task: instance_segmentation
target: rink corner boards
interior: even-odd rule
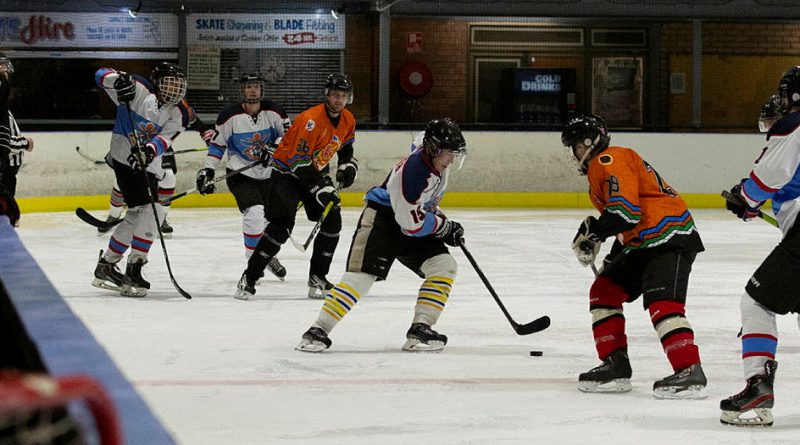
[[[518,208],[522,209],[551,208],[592,208],[586,192],[447,192],[442,203],[442,207],[485,208]],[[18,198],[22,213],[73,211],[79,206],[89,210],[103,210],[109,207],[109,195],[104,195],[84,196],[34,197]],[[229,192],[210,195],[190,195],[175,201],[172,207],[179,208],[235,207],[235,201]],[[682,196],[690,208],[724,208],[724,200],[716,193],[683,194]],[[364,192],[345,192],[341,194],[344,207],[362,207]]]

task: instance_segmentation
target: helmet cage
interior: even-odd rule
[[[170,76],[159,77],[156,83],[156,86],[160,100],[164,103],[170,105],[176,105],[185,97],[187,86],[186,79],[182,77]]]
[[[349,105],[353,103],[353,84],[348,75],[335,73],[329,75],[326,79],[325,83],[324,94],[327,101],[327,97],[330,91],[343,91],[349,94],[347,104]]]
[[[13,74],[14,72],[14,68],[12,63],[10,59],[2,53],[0,53],[0,67],[4,67],[6,72],[9,74]]]
[[[265,82],[262,76],[258,73],[249,73],[241,76],[238,80],[240,94],[244,103],[259,103],[263,99]],[[260,85],[260,94],[256,97],[247,97],[246,92],[247,87],[251,85]]]
[[[782,117],[781,108],[781,98],[777,95],[772,95],[762,107],[760,112],[758,121],[759,131],[762,133],[767,133],[774,123]]]
[[[588,164],[592,157],[607,148],[610,142],[607,127],[603,119],[595,115],[579,116],[568,123],[562,133],[562,144],[571,150],[572,158],[581,174],[586,175],[588,171]],[[579,157],[576,150],[581,146],[585,148],[583,154]]]

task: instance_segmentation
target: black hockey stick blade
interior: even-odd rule
[[[88,224],[100,229],[108,230],[114,227],[123,221],[123,219],[118,219],[110,222],[101,220],[93,216],[84,209],[79,207],[75,211],[76,216],[80,219]]]
[[[80,146],[76,146],[75,148],[77,153],[82,157],[88,161],[92,162],[95,165],[102,165],[107,164],[105,160],[97,160],[90,157],[81,151],[80,150]]]
[[[549,327],[551,322],[550,317],[545,315],[526,324],[522,325],[517,324],[514,327],[515,332],[519,335],[527,335],[542,331]]]

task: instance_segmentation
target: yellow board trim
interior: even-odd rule
[[[586,192],[547,192],[543,193],[533,192],[447,192],[442,203],[442,207],[489,208],[592,208]],[[18,202],[23,213],[73,211],[78,207],[100,211],[107,210],[109,206],[109,195],[95,195],[93,196],[72,196],[19,198]],[[171,207],[184,208],[236,207],[235,200],[229,192],[209,195],[192,194],[175,201]],[[717,194],[683,194],[682,196],[690,208],[724,208],[725,200]],[[343,207],[363,207],[363,192],[347,192],[341,194]]]

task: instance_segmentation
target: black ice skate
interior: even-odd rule
[[[707,380],[700,364],[696,364],[678,371],[674,374],[657,381],[653,383],[653,393],[656,398],[663,399],[703,399],[707,397],[706,388]]]
[[[284,281],[285,277],[287,273],[285,268],[279,261],[276,257],[271,257],[265,268],[268,270],[282,281]]]
[[[627,392],[631,390],[630,378],[632,374],[629,360],[626,349],[622,348],[613,352],[603,360],[603,363],[587,372],[579,375],[578,389],[583,392],[603,393],[620,392]]]
[[[121,292],[122,296],[133,297],[142,297],[146,296],[150,288],[150,283],[142,277],[142,268],[147,262],[147,260],[137,258],[128,262]]]
[[[237,289],[234,298],[242,300],[249,300],[256,292],[255,287],[256,281],[248,279],[246,272],[244,272],[237,285]]]
[[[308,298],[317,299],[324,299],[328,291],[335,286],[331,283],[323,276],[313,275],[313,274],[309,276],[308,283],[309,290],[308,291]]]
[[[401,347],[405,351],[419,352],[428,351],[441,351],[447,343],[447,337],[432,329],[429,325],[422,323],[412,323],[412,324],[406,335],[407,339],[406,343]]]
[[[93,286],[103,289],[112,290],[118,292],[122,291],[124,277],[115,263],[110,263],[103,258],[103,250],[100,250],[100,255],[94,274]]]
[[[102,235],[106,233],[111,230],[114,226],[108,226],[104,227],[97,227],[98,235]],[[117,221],[119,221],[123,218],[112,217],[114,216],[108,216],[105,222],[108,223],[113,223]]]
[[[312,327],[303,334],[301,342],[295,347],[296,350],[304,352],[312,352],[314,353],[321,352],[330,347],[332,343],[327,334],[322,328]]]
[[[162,235],[165,239],[171,239],[174,231],[173,227],[169,224],[168,220],[165,218],[160,227]]]
[[[771,411],[774,405],[774,398],[773,387],[776,369],[778,364],[773,360],[768,360],[765,365],[765,373],[750,377],[746,382],[746,386],[741,392],[721,401],[720,406],[722,413],[719,421],[724,424],[739,426],[756,427],[770,427],[774,421]]]

